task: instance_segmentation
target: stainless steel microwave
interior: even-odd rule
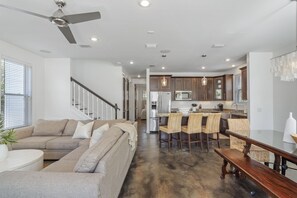
[[[175,91],[175,100],[192,100],[192,91]]]

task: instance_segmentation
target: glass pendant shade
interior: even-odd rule
[[[204,76],[201,80],[202,85],[205,86],[207,85],[207,78]]]
[[[166,87],[167,85],[167,79],[164,77],[166,76],[164,76],[161,81],[161,83],[162,87]]]

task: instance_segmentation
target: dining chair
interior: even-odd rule
[[[159,145],[161,148],[161,143],[163,142],[168,143],[168,151],[170,147],[170,143],[172,147],[172,139],[176,139],[177,140],[177,144],[182,142],[180,142],[181,123],[183,114],[181,113],[169,113],[167,126],[160,126],[159,129]],[[167,134],[167,139],[162,139],[162,132]],[[173,134],[177,134],[177,138],[173,137]],[[181,143],[180,146],[181,148]]]
[[[191,144],[194,143],[198,143],[200,142],[201,149],[203,149],[202,136],[202,121],[203,113],[190,113],[189,115],[188,122],[187,126],[182,126],[181,129],[181,136],[180,134],[181,148],[183,142],[187,142],[189,147],[189,151],[191,154]],[[182,138],[182,133],[186,133],[188,136],[188,138],[187,139],[183,141]],[[196,134],[196,138],[194,139],[195,140],[191,139],[191,135],[194,135],[192,134]],[[199,140],[198,137],[198,133],[199,135]]]
[[[207,117],[206,126],[203,126],[202,128],[202,132],[207,135],[206,136],[207,150],[208,152],[209,150],[209,146],[210,140],[213,140],[217,142],[219,149],[220,147],[220,134],[219,136],[220,129],[220,123],[221,113],[209,113]],[[211,137],[209,136],[212,135]]]
[[[249,133],[250,128],[249,121],[248,119],[228,119],[228,127],[230,131],[244,135],[249,137],[250,134]],[[260,162],[264,162],[264,164],[268,166],[269,164],[269,152],[257,146],[253,145],[251,145],[249,156],[253,159]],[[238,150],[243,151],[245,143],[246,142],[235,137],[230,135],[230,148],[233,148]]]

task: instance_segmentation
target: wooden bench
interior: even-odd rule
[[[222,173],[221,178],[224,179],[226,174],[230,173],[226,169],[228,163],[235,167],[239,172],[252,180],[257,184],[263,188],[267,193],[274,197],[286,197],[284,198],[293,197],[297,197],[297,183],[282,175],[278,172],[252,159],[248,156],[246,156],[241,152],[235,149],[215,149],[216,154],[217,153],[224,159],[222,169]],[[237,171],[237,176],[239,175]]]

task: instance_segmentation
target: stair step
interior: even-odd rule
[[[80,108],[81,112],[83,110],[87,110],[87,108]]]

